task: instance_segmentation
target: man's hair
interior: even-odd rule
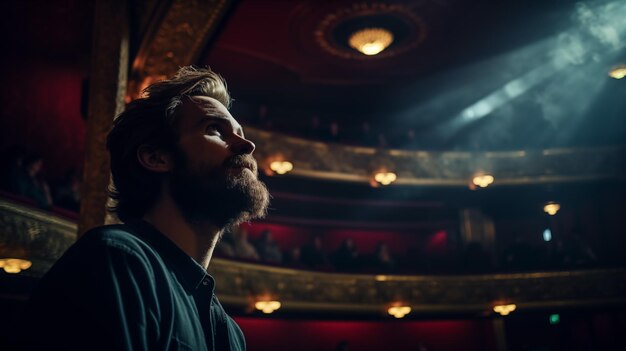
[[[191,67],[182,67],[172,79],[157,82],[146,88],[141,97],[129,103],[124,112],[115,118],[112,129],[107,138],[107,147],[110,153],[111,171],[113,183],[109,188],[109,195],[113,201],[109,206],[109,211],[115,214],[122,221],[141,217],[152,207],[159,196],[164,175],[148,170],[141,165],[138,159],[138,147],[149,147],[155,150],[176,151],[178,141],[178,111],[184,96],[205,96],[214,98],[229,109],[231,101],[224,78],[209,69],[202,69]]]

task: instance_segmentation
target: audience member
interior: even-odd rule
[[[228,258],[232,258],[236,257],[234,246],[235,246],[235,242],[233,232],[227,229],[224,233],[215,248],[217,256]]]
[[[346,272],[356,272],[359,268],[359,255],[356,246],[351,238],[345,238],[336,251],[334,251],[331,258],[335,268],[337,271]]]
[[[20,146],[14,146],[9,148],[3,153],[2,162],[2,170],[0,176],[0,189],[15,193],[19,193],[19,180],[22,176],[24,159],[26,155],[26,150]]]
[[[272,236],[272,231],[265,229],[261,234],[256,246],[257,251],[262,261],[270,263],[280,264],[282,261],[282,253],[278,245]]]
[[[304,268],[304,264],[302,263],[301,254],[301,249],[298,247],[294,247],[287,251],[284,258],[283,263],[288,266],[294,268]]]
[[[327,256],[322,247],[322,241],[320,236],[316,236],[312,239],[311,244],[302,247],[301,252],[301,256],[302,262],[307,268],[314,269],[318,269],[325,270],[330,268],[328,256]]]
[[[248,232],[244,227],[240,227],[233,232],[235,240],[234,244],[234,248],[235,254],[238,258],[249,260],[253,260],[258,261],[260,258],[255,248],[248,240]]]
[[[371,259],[371,267],[373,273],[393,273],[395,270],[396,262],[392,257],[387,245],[383,242],[379,242],[373,255]]]
[[[491,260],[489,254],[484,249],[480,242],[469,242],[466,246],[461,259],[461,264],[459,269],[467,273],[473,273],[490,272],[492,267],[491,264]]]
[[[52,198],[50,194],[50,189],[43,176],[43,160],[40,156],[32,154],[24,159],[23,167],[17,178],[18,193],[21,195],[34,200],[39,207],[46,209],[51,209],[53,204]]]
[[[531,270],[536,268],[538,262],[542,261],[541,257],[538,256],[536,251],[520,236],[518,235],[515,239],[513,244],[508,247],[504,252],[504,264],[506,269],[518,271],[523,270]]]
[[[62,182],[55,188],[54,195],[54,201],[57,206],[78,212],[80,209],[80,195],[81,179],[79,173],[75,170],[69,170],[66,174]]]

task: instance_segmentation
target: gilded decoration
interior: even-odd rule
[[[391,186],[401,185],[408,186],[468,186],[476,173],[487,173],[495,176],[495,182],[490,186],[550,183],[610,179],[624,179],[626,174],[623,160],[626,156],[626,147],[579,148],[492,152],[429,151],[401,150],[360,147],[318,142],[292,137],[248,127],[246,131],[247,136],[257,144],[255,155],[260,165],[270,174],[269,163],[277,159],[290,161],[294,169],[284,176],[296,176],[343,181],[371,183],[374,175],[382,169],[396,174],[397,178]]]
[[[484,275],[437,276],[356,275],[323,273],[281,268],[214,258],[211,262],[210,273],[216,277],[218,295],[225,304],[251,309],[257,298],[269,296],[279,300],[284,311],[323,311],[385,314],[391,304],[401,302],[411,307],[413,313],[482,313],[490,311],[495,303],[514,303],[521,309],[563,306],[586,306],[598,304],[624,304],[626,300],[626,269],[615,269],[562,272],[548,272]],[[21,273],[36,277],[41,277],[76,239],[76,224],[63,218],[6,200],[0,199],[0,253],[13,256],[17,253],[33,262],[32,268]]]
[[[180,67],[195,63],[205,46],[216,30],[232,2],[231,0],[173,0],[161,18],[156,15],[153,19],[152,29],[144,38],[132,67],[130,87],[128,92],[129,98],[136,98],[142,90],[152,82],[168,77],[173,76]]]
[[[76,223],[53,214],[9,201],[0,198],[0,256],[4,257],[27,258],[33,262],[33,266],[22,274],[42,276],[62,254],[77,240],[77,227]]]
[[[378,59],[393,57],[418,47],[424,40],[427,34],[427,27],[424,21],[416,13],[415,4],[371,2],[356,2],[348,6],[338,8],[328,13],[319,23],[314,31],[314,39],[318,46],[324,51],[334,56],[339,57],[344,59],[369,60],[373,58]],[[333,33],[337,27],[345,21],[359,17],[374,16],[387,15],[406,25],[409,32],[403,41],[374,56],[366,56],[358,52],[338,44],[336,39]]]

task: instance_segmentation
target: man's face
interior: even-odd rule
[[[240,125],[220,102],[211,97],[198,97],[184,98],[180,116],[178,149],[174,158],[174,169],[170,177],[170,189],[174,199],[188,220],[194,223],[210,223],[220,227],[235,225],[241,222],[264,216],[269,202],[269,195],[265,186],[258,178],[257,164],[252,155],[255,147],[253,143],[245,138]]]

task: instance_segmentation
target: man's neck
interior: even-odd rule
[[[204,224],[192,224],[188,222],[167,192],[164,193],[156,204],[143,218],[171,240],[181,249],[207,270],[214,249],[222,230],[222,229],[208,223]]]

